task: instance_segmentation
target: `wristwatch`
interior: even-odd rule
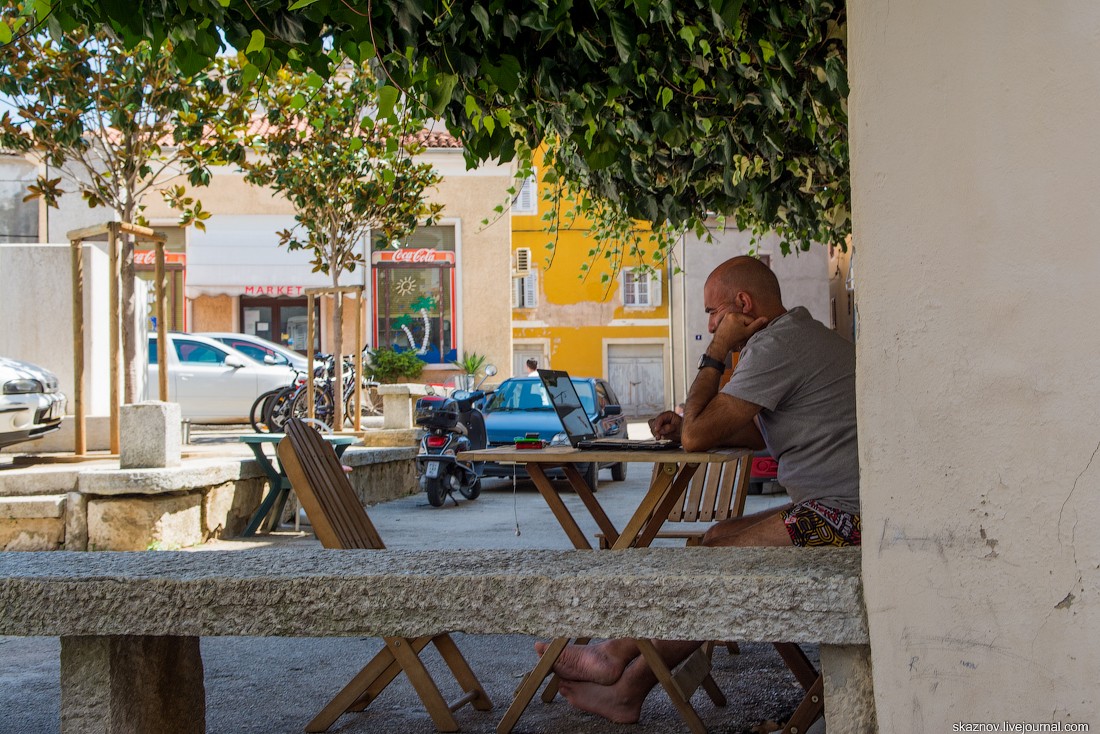
[[[699,370],[709,367],[716,369],[721,373],[725,371],[726,366],[723,361],[716,359],[704,353],[701,357],[698,366]]]

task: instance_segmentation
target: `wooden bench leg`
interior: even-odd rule
[[[137,636],[62,636],[61,641],[61,734],[120,734],[138,732],[157,732],[161,734],[205,734],[205,694],[199,637]]]

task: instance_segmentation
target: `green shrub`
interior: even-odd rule
[[[371,372],[376,380],[382,383],[391,383],[418,379],[426,363],[420,359],[411,351],[397,352],[390,348],[384,347],[369,352],[369,360]]]

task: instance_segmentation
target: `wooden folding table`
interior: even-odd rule
[[[562,468],[573,489],[606,538],[611,549],[649,546],[676,503],[680,501],[699,465],[735,461],[749,453],[750,449],[726,449],[708,452],[608,450],[580,450],[569,447],[555,447],[537,450],[502,447],[460,453],[458,458],[465,461],[487,461],[522,464],[572,543],[578,550],[594,548],[546,475],[546,469]],[[630,462],[655,463],[658,468],[637,509],[621,531],[617,530],[574,464],[593,462],[605,463]],[[570,640],[560,637],[552,642],[535,667],[523,680],[511,705],[497,728],[498,734],[509,734]],[[636,640],[639,649],[690,729],[697,734],[701,734],[707,730],[688,700],[694,689],[684,692],[650,640]],[[557,691],[556,677],[542,694],[545,701],[551,700]]]

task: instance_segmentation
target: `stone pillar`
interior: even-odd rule
[[[62,636],[61,644],[61,734],[132,734],[136,732],[156,732],[160,734],[205,734],[205,696],[201,656],[198,637],[105,636]]]
[[[179,404],[156,401],[122,405],[121,412],[120,469],[177,467],[181,465],[181,410]]]
[[[870,647],[865,645],[824,645],[820,645],[820,659],[824,680],[825,719],[829,734],[875,734],[877,730],[872,680]]]
[[[407,383],[397,384],[381,385],[378,390],[383,400],[384,420],[383,429],[414,429],[414,407],[417,399],[428,394],[426,386],[421,384]]]

